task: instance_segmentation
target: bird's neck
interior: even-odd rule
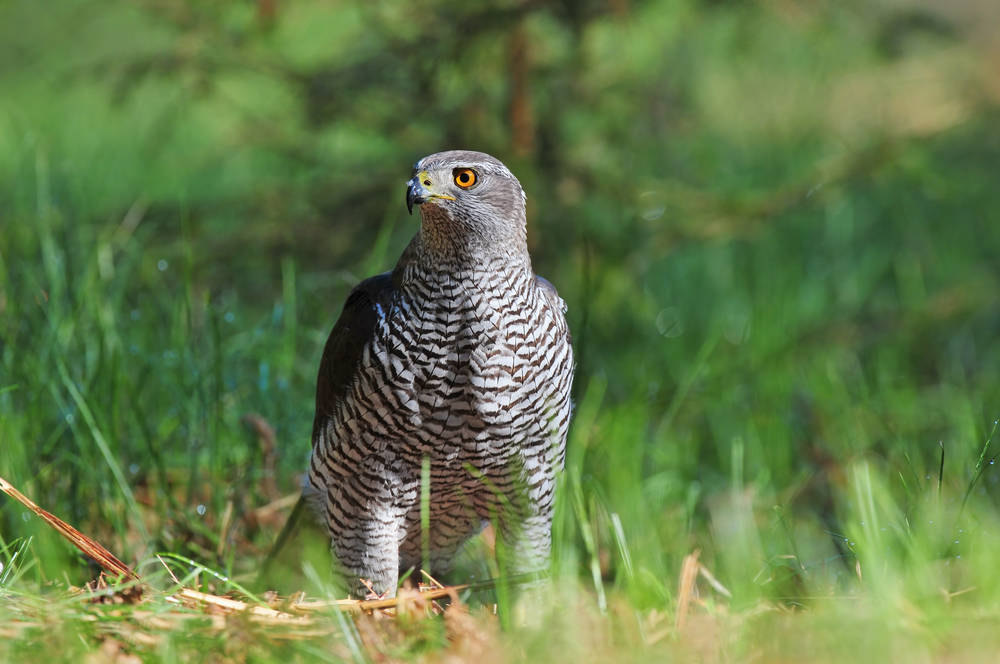
[[[480,246],[475,244],[460,244],[442,241],[436,237],[427,237],[422,233],[418,233],[404,252],[395,268],[395,276],[403,290],[413,288],[422,291],[449,283],[451,288],[464,285],[479,290],[493,283],[500,274],[508,286],[530,281],[534,278],[530,259],[526,247],[521,250],[511,247]]]
[[[407,251],[411,261],[418,263],[425,271],[459,271],[492,269],[502,265],[504,269],[532,271],[527,245],[525,223],[482,226],[466,224],[433,210],[422,210],[422,225]]]

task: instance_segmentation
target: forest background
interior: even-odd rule
[[[887,659],[976,661],[997,650],[1000,613],[1000,486],[990,439],[1000,407],[1000,7],[990,0],[738,1],[705,0],[511,0],[497,3],[134,0],[0,1],[0,474],[47,508],[98,539],[168,591],[171,573],[240,596],[229,580],[251,579],[286,514],[308,455],[316,371],[321,348],[349,289],[363,277],[390,269],[418,224],[404,209],[404,183],[418,157],[457,146],[494,153],[516,172],[528,194],[529,239],[536,271],[553,281],[566,301],[577,355],[576,410],[559,519],[552,601],[531,624],[494,623],[490,593],[469,595],[466,632],[439,616],[392,628],[333,619],[319,636],[276,639],[261,625],[200,623],[197,611],[171,629],[152,627],[131,610],[96,607],[70,592],[95,576],[96,569],[16,502],[0,502],[0,658],[202,658],[307,659],[325,652],[363,660],[430,658],[644,659],[653,653],[705,661]],[[166,614],[176,608],[153,599],[142,610]]]

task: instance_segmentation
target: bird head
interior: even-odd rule
[[[525,236],[525,195],[518,180],[500,161],[485,153],[469,151],[447,151],[426,156],[415,164],[412,177],[407,183],[406,203],[411,215],[414,204],[419,207],[424,228],[484,238],[504,239]]]

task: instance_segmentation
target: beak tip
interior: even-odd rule
[[[406,205],[408,212],[408,214],[412,216],[412,211],[414,202],[416,198],[413,185],[414,184],[410,183],[407,188],[406,195]]]

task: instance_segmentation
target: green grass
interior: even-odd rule
[[[575,13],[543,4],[522,16],[446,2],[418,11],[412,3],[346,4],[337,16],[306,2],[283,2],[271,28],[252,4],[66,2],[45,13],[24,2],[0,7],[0,476],[137,567],[155,589],[143,605],[93,603],[73,592],[98,571],[19,504],[0,498],[0,661],[33,661],[133,654],[147,660],[419,659],[753,661],[984,661],[998,648],[1000,499],[995,421],[1000,415],[1000,194],[996,186],[1000,119],[989,3],[969,3],[970,16],[893,6],[639,2]],[[552,591],[525,609],[485,591],[466,596],[471,614],[380,621],[323,613],[311,635],[170,604],[177,580],[217,592],[259,592],[252,580],[287,511],[260,509],[295,490],[308,455],[316,369],[323,342],[351,285],[391,266],[416,227],[402,205],[402,183],[416,157],[456,144],[485,149],[505,158],[528,190],[533,263],[566,298],[577,356],[576,405],[557,523]],[[510,34],[527,37],[534,143],[518,154],[508,120]],[[676,629],[681,565],[695,551],[725,592],[700,577],[682,629]],[[309,556],[300,580],[279,593],[335,594],[321,556]],[[275,429],[273,454],[243,418],[256,413]],[[474,553],[469,568],[481,579],[491,564]]]

